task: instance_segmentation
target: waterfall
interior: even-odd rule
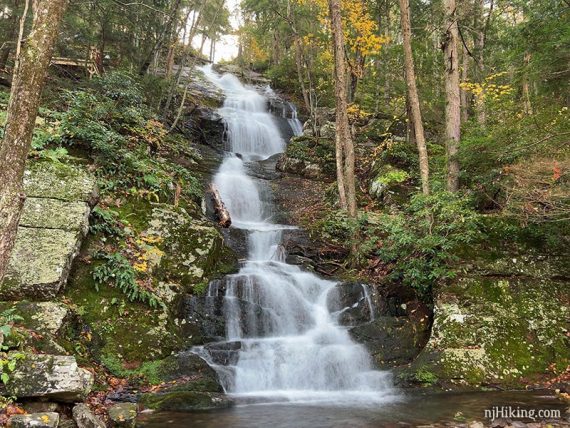
[[[297,111],[294,105],[290,103],[288,103],[290,107],[291,111],[291,118],[288,118],[289,126],[290,124],[292,131],[293,129],[294,136],[298,136],[302,135],[303,131],[303,125],[298,118],[297,113]]]
[[[287,264],[281,242],[283,231],[292,227],[272,223],[273,206],[264,195],[267,189],[247,174],[246,162],[263,159],[285,150],[285,144],[268,110],[266,98],[254,89],[242,85],[236,77],[228,74],[220,76],[207,66],[201,69],[209,80],[223,90],[226,96],[224,106],[218,110],[227,125],[228,152],[214,180],[232,217],[232,226],[243,230],[247,237],[248,255],[239,272],[224,278],[224,315],[226,323],[226,341],[222,344],[237,350],[238,356],[227,365],[216,364],[206,345],[193,350],[207,360],[218,373],[226,392],[236,397],[251,397],[259,400],[304,403],[324,403],[375,404],[388,402],[396,397],[391,385],[390,373],[373,369],[370,355],[363,346],[354,342],[327,307],[327,295],[338,283],[322,279],[296,266]],[[220,282],[216,282],[210,285],[209,296],[221,291]],[[367,303],[372,304],[365,288]]]

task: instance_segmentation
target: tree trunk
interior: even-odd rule
[[[522,82],[522,95],[524,110],[526,114],[532,115],[533,113],[532,105],[530,99],[530,95],[528,73],[528,69],[530,62],[531,54],[525,51],[524,60],[524,64],[525,70],[523,71]]]
[[[469,119],[469,95],[467,91],[461,89],[460,95],[461,97],[461,119],[462,123],[466,123]],[[462,53],[461,81],[462,82],[466,82],[468,79],[469,55],[465,46],[463,46]]]
[[[345,53],[345,44],[341,16],[340,0],[328,0],[334,45],[335,75],[336,121],[336,143],[337,177],[341,206],[347,210],[350,217],[356,217],[357,210],[356,201],[355,177],[354,168],[354,148],[349,126],[347,109],[348,105],[347,100],[347,75]]]
[[[460,138],[460,94],[459,79],[458,56],[458,30],[456,8],[455,0],[444,0],[444,9],[445,13],[444,28],[444,39],[443,46],[445,69],[446,112],[446,131],[445,135],[447,156],[447,189],[451,192],[456,192],[459,187],[459,162],[457,156]]]
[[[484,52],[486,41],[486,35],[488,27],[492,14],[494,3],[492,0],[487,17],[485,18],[485,13],[484,0],[476,0],[475,23],[474,52],[476,66],[475,68],[477,81],[481,84],[483,84],[485,77],[485,61]],[[486,125],[486,107],[484,98],[485,94],[481,93],[480,97],[476,97],[475,110],[478,124],[485,128]]]
[[[11,92],[7,113],[5,132],[0,149],[0,282],[4,276],[15,239],[24,198],[22,183],[26,160],[31,144],[33,130],[38,111],[42,89],[58,35],[60,23],[67,4],[67,0],[42,0],[35,3],[32,29],[16,59]]]
[[[19,0],[15,0],[12,5],[12,9],[10,17],[8,19],[8,26],[7,39],[0,50],[0,69],[4,69],[6,67],[12,48],[13,44],[17,43],[18,29],[19,28],[18,23],[17,9],[19,6]]]
[[[428,195],[430,191],[429,188],[429,164],[420,105],[419,98],[417,90],[414,64],[411,43],[411,24],[409,0],[400,0],[401,18],[401,23],[403,40],[405,67],[405,72],[409,104],[409,109],[411,116],[410,121],[414,135],[416,144],[418,149],[422,189],[423,194]]]

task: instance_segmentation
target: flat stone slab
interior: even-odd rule
[[[14,314],[24,318],[17,323],[22,325],[26,328],[44,334],[56,335],[63,327],[70,312],[69,308],[64,303],[48,302],[36,302],[20,301],[16,302],[13,301],[9,302],[0,302],[0,312],[5,310],[14,309]]]
[[[67,280],[72,262],[79,250],[82,234],[76,231],[68,231],[60,229],[50,229],[19,227],[16,241],[5,277],[0,287],[0,300],[19,300],[23,299],[36,300],[48,300],[54,298]]]
[[[46,198],[37,198],[34,197],[26,199],[23,209],[19,225],[25,227],[60,229],[68,231],[79,231],[84,234],[88,232],[90,208],[86,202],[80,201],[73,202],[56,199]]]
[[[47,161],[31,163],[26,170],[24,176],[24,190],[27,197],[48,198],[56,199],[73,202],[80,201],[86,202],[92,205],[96,202],[98,195],[95,177],[84,168],[79,166]]]
[[[55,412],[46,412],[44,413],[37,413],[22,415],[17,415],[13,416],[9,419],[8,426],[11,428],[54,428],[58,427],[59,423],[59,414]]]
[[[65,356],[38,354],[26,354],[24,360],[19,360],[15,370],[11,373],[9,382],[0,388],[2,395],[12,395],[21,398],[41,397],[47,399],[64,402],[82,402],[91,390],[94,381],[92,373],[78,366],[74,356]]]

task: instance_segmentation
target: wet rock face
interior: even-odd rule
[[[350,334],[356,341],[365,345],[379,368],[388,368],[409,363],[418,355],[424,343],[422,331],[417,330],[413,322],[408,317],[398,317],[382,316],[370,322],[350,328]]]
[[[184,309],[186,324],[185,328],[197,334],[199,338],[193,343],[204,343],[221,341],[226,338],[230,324],[228,320],[230,316],[233,320],[233,328],[239,328],[243,336],[265,336],[268,332],[260,330],[258,326],[271,326],[271,315],[259,305],[246,300],[238,295],[231,299],[225,299],[227,279],[214,281],[210,284],[207,296],[189,296],[185,297]]]
[[[368,285],[359,283],[340,283],[332,290],[327,297],[327,305],[331,313],[337,316],[340,324],[347,326],[355,326],[360,324],[367,323],[374,318],[374,308],[369,296],[367,296],[368,290]]]
[[[88,219],[91,204],[95,203],[97,198],[97,189],[95,179],[90,173],[78,166],[73,166],[51,162],[36,162],[31,164],[25,173],[24,188],[28,198],[25,202],[15,244],[5,278],[0,285],[0,299],[9,300],[25,299],[38,300],[48,300],[55,297],[67,280],[72,262],[79,251],[80,243],[88,229]]]
[[[566,334],[569,311],[567,303],[570,287],[567,258],[555,256],[547,257],[527,253],[520,255],[492,260],[476,259],[458,279],[440,287],[435,298],[434,322],[429,342],[409,371],[412,376],[421,371],[430,371],[444,384],[456,383],[473,385],[488,384],[497,384],[515,387],[524,384],[524,378],[540,376],[554,369],[553,376],[568,365],[569,338]]]
[[[60,356],[37,354],[25,354],[25,358],[19,361],[11,375],[10,382],[2,387],[2,393],[22,398],[33,397],[40,397],[65,402],[73,402],[82,401],[89,393],[93,385],[93,375],[88,371],[78,367],[74,356]]]

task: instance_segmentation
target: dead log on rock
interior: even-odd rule
[[[216,217],[220,226],[226,228],[230,227],[231,223],[231,219],[230,214],[222,200],[220,193],[216,186],[212,183],[211,183],[208,190],[208,194],[209,194],[213,203],[214,211]]]

